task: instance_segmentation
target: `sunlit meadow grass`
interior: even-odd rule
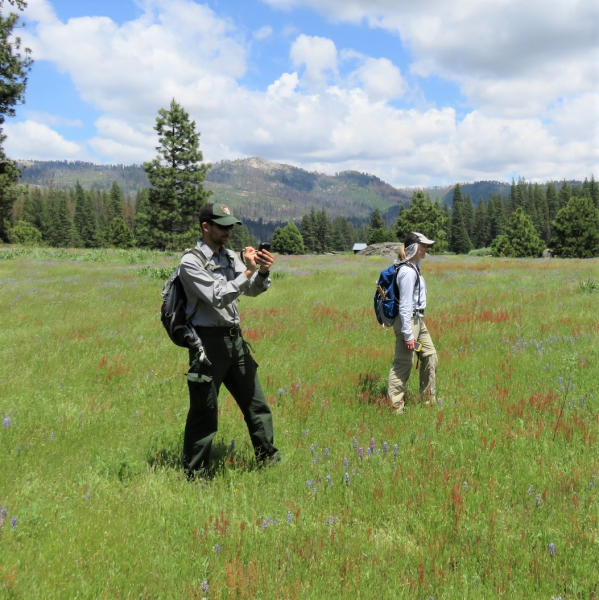
[[[598,490],[599,375],[598,298],[579,284],[597,276],[599,261],[522,260],[432,257],[423,264],[429,293],[427,323],[439,352],[438,402],[430,407],[417,404],[417,372],[412,374],[408,412],[399,418],[388,413],[383,393],[393,350],[393,334],[377,325],[371,308],[374,283],[386,259],[354,256],[277,257],[271,291],[257,298],[240,300],[245,335],[255,349],[261,378],[274,415],[276,441],[284,461],[272,469],[256,470],[241,413],[224,389],[220,398],[220,429],[214,451],[216,474],[211,480],[188,483],[180,470],[180,449],[187,404],[185,352],[172,345],[158,322],[162,279],[177,263],[177,256],[139,252],[27,250],[0,250],[1,345],[0,442],[0,598],[420,598],[593,598],[599,583]]]

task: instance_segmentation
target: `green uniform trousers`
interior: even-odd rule
[[[185,470],[190,475],[208,467],[212,442],[218,428],[218,406],[217,401],[221,384],[224,384],[235,400],[243,413],[257,460],[262,464],[278,454],[274,442],[272,415],[259,381],[257,371],[257,364],[251,355],[247,344],[239,333],[235,335],[223,334],[223,328],[214,328],[216,332],[207,334],[203,328],[201,338],[206,354],[212,365],[193,365],[193,355],[190,351],[190,363],[192,367],[188,376],[188,384],[190,399],[190,406],[185,427],[183,452]]]
[[[388,395],[390,399],[392,409],[396,412],[402,412],[404,407],[404,398],[408,380],[411,373],[415,352],[407,349],[401,327],[401,319],[397,318],[394,324],[394,329],[396,336],[395,353],[388,380]],[[420,394],[427,399],[434,399],[436,392],[436,371],[438,363],[437,354],[433,342],[422,317],[414,316],[412,320],[412,332],[415,340],[422,344],[422,349],[419,354],[421,363],[420,370]]]

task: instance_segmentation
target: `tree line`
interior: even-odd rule
[[[454,186],[451,208],[431,199],[422,191],[414,192],[409,206],[401,206],[395,223],[388,228],[378,208],[372,211],[369,224],[356,225],[346,216],[329,217],[325,209],[313,209],[300,220],[275,229],[272,238],[272,250],[287,254],[318,253],[350,250],[356,242],[373,243],[402,241],[410,231],[419,231],[436,242],[433,251],[464,254],[474,250],[499,256],[539,256],[548,245],[560,256],[599,256],[599,187],[592,176],[580,186],[551,182],[544,185],[527,182],[522,178],[512,182],[509,195],[491,194],[487,203],[480,197],[476,208],[469,194],[463,194],[459,183]],[[155,127],[159,142],[157,157],[143,165],[152,187],[138,190],[134,201],[124,195],[117,182],[113,181],[109,191],[94,189],[85,191],[79,183],[71,190],[22,186],[4,197],[10,211],[0,230],[0,237],[14,243],[93,248],[109,246],[123,248],[135,246],[164,250],[180,250],[193,245],[202,234],[198,218],[199,211],[209,200],[211,193],[203,184],[211,165],[204,163],[195,124],[181,105],[173,99],[168,109],[159,109]],[[237,250],[247,245],[256,245],[257,241],[245,225],[234,228],[230,246]]]
[[[548,247],[558,256],[583,258],[599,256],[599,186],[592,176],[580,186],[571,186],[565,181],[560,185],[552,181],[544,185],[528,183],[522,178],[512,182],[509,196],[503,197],[499,194],[491,194],[487,205],[481,197],[476,207],[469,195],[463,195],[459,184],[455,184],[451,207],[434,202],[422,191],[415,192],[409,207],[401,207],[394,227],[386,228],[380,211],[373,210],[369,227],[361,228],[356,239],[356,231],[344,217],[337,217],[332,223],[324,211],[313,211],[302,219],[299,229],[294,223],[276,230],[273,236],[273,250],[286,254],[317,253],[349,249],[354,241],[365,241],[369,244],[402,241],[410,231],[418,231],[436,242],[433,252],[440,253],[468,254],[475,249],[478,253],[509,257],[537,257]]]

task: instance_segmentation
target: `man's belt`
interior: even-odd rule
[[[211,335],[225,337],[237,337],[242,335],[242,329],[237,325],[233,326],[217,327],[204,327],[196,326],[195,330],[200,337],[207,335]]]
[[[415,310],[413,313],[413,317],[416,317],[423,318],[425,313],[424,309],[420,310]]]

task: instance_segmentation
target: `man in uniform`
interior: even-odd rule
[[[238,404],[243,414],[258,463],[262,465],[274,464],[281,459],[274,443],[272,416],[258,378],[257,366],[242,335],[238,305],[239,295],[256,296],[266,291],[270,285],[269,270],[274,260],[270,252],[247,247],[244,251],[244,264],[233,251],[225,248],[235,225],[242,223],[233,216],[227,206],[210,203],[200,211],[200,220],[203,236],[194,249],[201,254],[203,260],[191,253],[185,255],[180,264],[179,275],[188,299],[186,315],[202,342],[203,351],[190,350],[190,371],[187,375],[190,401],[184,436],[184,467],[189,477],[208,468],[212,442],[218,428],[218,413],[217,400],[220,387],[223,383]]]

